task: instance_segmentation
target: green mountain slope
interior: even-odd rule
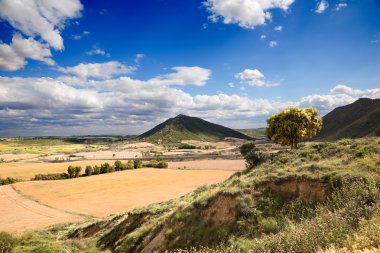
[[[150,130],[139,136],[138,138],[155,143],[178,143],[184,140],[188,140],[211,141],[221,140],[227,137],[230,137],[251,140],[252,138],[246,135],[234,130],[217,124],[211,123],[202,119],[194,117],[183,115],[179,115],[169,119]]]
[[[362,98],[351,104],[337,108],[323,117],[323,125],[322,129],[315,139],[316,140],[335,140],[345,138],[359,138],[369,136],[380,136],[380,99],[374,99]]]
[[[254,137],[259,137],[266,136],[266,128],[254,128],[250,129],[237,129],[235,130],[251,137],[256,138]]]

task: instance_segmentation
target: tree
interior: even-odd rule
[[[75,168],[73,166],[69,166],[67,170],[69,177],[72,178],[75,176]]]
[[[100,174],[100,170],[101,170],[99,166],[97,165],[96,164],[93,168],[93,172],[94,170],[93,174],[95,175]]]
[[[135,169],[143,167],[142,166],[142,160],[138,159],[136,159],[132,162],[134,162],[134,167]]]
[[[251,169],[259,164],[263,161],[264,161],[264,157],[261,153],[257,152],[257,150],[254,143],[253,142],[249,142],[244,144],[239,147],[239,150],[241,154],[246,161],[246,165],[247,169]]]
[[[85,175],[87,176],[91,176],[94,172],[93,168],[91,167],[93,166],[87,165],[85,171]]]
[[[76,166],[74,169],[74,173],[75,171],[74,175],[75,177],[79,177],[80,173],[82,169],[82,167],[80,166]]]
[[[116,171],[118,171],[122,170],[122,166],[123,166],[122,162],[119,160],[118,160],[114,162],[114,167]]]
[[[106,162],[107,163],[105,163],[101,165],[100,172],[101,174],[108,173],[110,172],[110,168],[111,168],[110,164]]]
[[[320,130],[322,126],[322,120],[317,109],[310,107],[308,108],[289,108],[282,111],[274,115],[267,119],[267,124],[268,124],[266,132],[267,136],[273,141],[282,145],[289,145],[293,149],[298,147],[298,143],[306,139],[314,137]]]

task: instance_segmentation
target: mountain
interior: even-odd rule
[[[221,140],[227,137],[231,137],[235,138],[251,140],[252,138],[244,134],[234,130],[217,124],[211,123],[202,119],[194,117],[183,115],[179,115],[169,119],[150,130],[142,134],[138,138],[142,139],[156,143],[178,143],[184,140],[189,140],[212,141]]]
[[[361,98],[353,103],[345,106],[339,107],[335,109],[323,117],[323,127],[314,140],[335,140],[343,138],[357,138],[371,136],[380,136],[380,99]]]

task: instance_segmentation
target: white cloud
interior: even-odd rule
[[[260,38],[262,40],[266,39],[268,37],[265,35],[261,35]]]
[[[282,11],[287,11],[294,1],[295,0],[208,0],[203,3],[211,13],[210,20],[216,22],[221,18],[225,24],[237,24],[244,28],[248,28],[252,29],[256,26],[264,25],[266,21],[271,20],[272,16],[270,10],[278,8],[284,10]]]
[[[139,63],[145,56],[146,55],[139,53],[141,54],[136,54],[135,57],[134,61],[136,64],[140,64]]]
[[[205,85],[207,80],[209,80],[212,73],[211,70],[203,68],[196,66],[190,67],[181,66],[177,67],[170,68],[176,72],[173,73],[160,75],[155,78],[151,79],[150,81],[160,85],[192,85],[201,86]]]
[[[73,35],[72,39],[73,38],[75,40],[79,40],[91,34],[89,31],[83,31],[82,34],[77,35]]]
[[[108,57],[112,56],[111,55],[102,49],[98,48],[93,48],[95,49],[86,52],[87,55],[100,55],[108,58]]]
[[[282,26],[276,26],[275,28],[274,26],[274,31],[276,31],[280,32],[284,29],[283,28]]]
[[[328,4],[327,0],[321,0],[318,4],[316,9],[315,12],[320,14],[325,12],[329,6],[329,2]]]
[[[83,7],[79,0],[51,1],[53,0],[2,0],[0,3],[0,17],[10,23],[14,28],[31,37],[39,36],[51,46],[56,49],[61,50],[64,48],[63,41],[60,32],[63,28],[67,19],[75,18],[80,16],[80,13]]]
[[[271,48],[276,47],[278,46],[278,42],[276,41],[271,41],[270,40],[269,45]]]
[[[369,98],[376,99],[380,98],[380,88],[370,89],[366,89],[362,90],[358,89],[354,89],[348,86],[344,85],[337,85],[331,89],[329,94],[321,95],[312,95],[301,98],[300,103],[301,106],[312,106],[318,108],[322,114],[325,114],[337,107],[349,104],[360,98]]]
[[[136,68],[128,66],[116,61],[110,61],[103,63],[82,63],[73,67],[59,68],[60,71],[67,74],[72,74],[79,77],[83,79],[87,79],[91,77],[103,79],[110,78],[115,75],[126,74],[133,72]]]
[[[271,87],[280,85],[278,83],[274,83],[267,81],[265,77],[259,70],[255,69],[245,69],[245,70],[241,72],[236,74],[235,77],[236,79],[240,80],[244,83],[246,83],[252,86],[263,87]]]
[[[229,82],[227,85],[231,88],[235,88],[235,86],[233,82]]]
[[[7,71],[14,71],[22,68],[27,64],[26,57],[34,60],[41,61],[50,66],[56,63],[51,59],[52,55],[48,45],[40,43],[32,38],[25,39],[19,34],[17,33],[13,35],[12,41],[10,45],[2,43],[0,43],[0,69]]]
[[[338,11],[339,11],[347,7],[349,5],[346,3],[339,3],[335,5],[335,10]]]

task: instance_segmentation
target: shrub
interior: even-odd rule
[[[197,149],[197,147],[193,145],[187,144],[180,144],[178,147],[178,149]]]
[[[67,170],[69,177],[71,178],[75,177],[75,168],[74,167],[70,165]]]
[[[155,167],[156,168],[167,168],[168,167],[168,163],[164,161],[160,161],[162,162],[157,163]]]
[[[93,174],[95,175],[100,174],[101,168],[97,165],[96,164],[93,168]]]
[[[17,242],[17,241],[13,236],[9,234],[4,232],[0,232],[0,253],[9,253],[13,252],[13,248],[16,246]]]
[[[100,174],[110,173],[108,172],[110,172],[110,170],[111,167],[109,163],[105,163],[101,165],[100,170]]]
[[[15,183],[19,181],[20,181],[20,180],[10,177],[8,177],[4,179],[2,178],[0,178],[0,185],[6,185]]]
[[[134,162],[134,167],[135,169],[140,168],[141,168],[143,164],[142,165],[142,160],[138,159],[135,159]]]
[[[76,166],[74,169],[74,177],[79,177],[80,173],[82,169],[82,167],[80,166]]]
[[[57,173],[53,174],[36,174],[33,180],[61,180],[70,178],[70,176],[68,174],[64,173]]]
[[[64,253],[67,252],[60,247],[56,245],[50,244],[40,244],[42,245],[38,245],[35,249],[34,247],[33,253]]]
[[[87,176],[91,176],[94,172],[93,168],[91,167],[93,166],[87,165],[85,171],[85,175]]]
[[[122,170],[122,166],[123,166],[122,162],[120,160],[116,160],[118,161],[115,161],[114,166],[115,170],[118,171]]]
[[[247,169],[251,169],[259,164],[264,161],[264,157],[261,153],[257,152],[256,151],[255,144],[251,142],[241,145],[239,148],[241,154],[246,161]]]

